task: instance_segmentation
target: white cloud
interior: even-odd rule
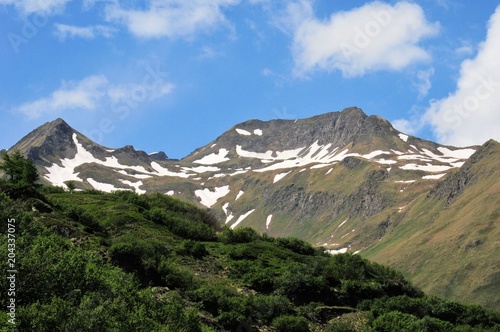
[[[434,68],[431,68],[427,70],[419,70],[417,73],[417,77],[418,81],[415,85],[419,93],[419,99],[421,99],[425,97],[432,86],[431,80],[430,80],[432,76],[433,76],[435,71]]]
[[[458,56],[468,56],[473,54],[474,50],[470,42],[463,41],[461,46],[455,49],[455,54]]]
[[[0,5],[14,5],[19,12],[23,15],[28,15],[33,13],[52,14],[64,9],[66,3],[71,0],[0,0]]]
[[[485,41],[480,44],[476,57],[462,62],[456,91],[445,98],[433,101],[424,116],[424,121],[431,125],[434,133],[439,141],[446,144],[466,146],[466,145],[481,144],[491,138],[500,140],[500,21],[500,5],[491,17],[488,26],[488,31]]]
[[[295,73],[299,76],[305,76],[309,73],[318,70],[330,71],[340,70],[345,77],[361,76],[370,71],[383,70],[400,70],[415,62],[428,61],[431,57],[429,53],[418,45],[423,38],[437,34],[439,30],[439,24],[428,22],[421,7],[416,4],[403,1],[392,6],[382,2],[375,1],[349,11],[333,13],[328,20],[320,20],[314,16],[310,1],[302,0],[288,4],[287,16],[284,21],[278,22],[278,26],[282,26],[293,33],[293,54],[295,62]]]
[[[166,82],[152,75],[156,75],[159,73],[148,73],[144,78],[141,83],[119,84],[111,84],[107,78],[103,75],[90,76],[85,78],[80,81],[62,82],[61,87],[53,92],[49,96],[33,101],[24,103],[18,106],[13,108],[13,111],[25,114],[29,118],[38,118],[45,114],[52,114],[70,110],[79,110],[92,111],[102,109],[108,109],[112,106],[121,103],[128,105],[128,107],[134,107],[143,102],[163,97],[170,93],[174,87],[173,83]]]
[[[50,96],[22,104],[13,110],[24,114],[31,118],[37,118],[46,113],[50,113],[70,109],[77,109],[92,110],[96,108],[98,102],[105,93],[104,89],[108,85],[108,81],[105,76],[90,76],[78,82],[63,82],[61,88],[51,93]]]
[[[80,27],[67,25],[63,24],[54,24],[54,32],[57,37],[63,42],[66,38],[76,38],[93,39],[98,36],[102,36],[106,38],[111,38],[116,31],[117,30],[111,27],[100,25],[84,27]]]
[[[227,24],[227,21],[222,11],[222,8],[237,4],[240,0],[194,0],[190,1],[178,0],[150,0],[147,9],[125,9],[117,3],[108,6],[106,10],[106,19],[109,21],[116,21],[125,25],[134,36],[142,38],[157,38],[166,37],[171,38],[184,37],[192,37],[195,33],[212,29],[222,24]]]
[[[391,122],[394,128],[395,128],[401,132],[406,134],[415,135],[420,131],[422,127],[422,123],[419,123],[418,119],[406,120],[408,119],[398,119]]]

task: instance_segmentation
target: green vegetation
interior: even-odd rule
[[[34,195],[38,186],[36,183],[39,178],[38,172],[31,159],[23,157],[19,151],[16,151],[11,154],[4,153],[2,156],[2,162],[0,162],[0,170],[3,170],[7,177],[7,181],[4,184],[4,190],[9,192],[11,196],[17,195],[18,196],[25,196]]]
[[[331,256],[303,241],[291,238],[277,239],[262,235],[249,228],[233,229],[219,227],[216,219],[207,212],[161,194],[139,195],[125,191],[106,194],[96,191],[66,192],[61,188],[43,187],[31,195],[18,195],[11,184],[15,177],[0,181],[0,217],[4,222],[9,218],[16,219],[16,266],[18,273],[16,288],[16,330],[22,331],[271,331],[500,331],[500,314],[477,306],[470,306],[426,296],[395,271],[352,254]],[[7,332],[11,327],[3,310],[0,314],[0,329]],[[0,241],[0,252],[8,253],[8,242]],[[8,279],[0,278],[2,293],[8,288]],[[8,270],[6,259],[1,259],[0,266],[2,272]],[[6,309],[8,299],[2,295],[1,306]],[[0,236],[6,238],[7,228],[2,226]]]

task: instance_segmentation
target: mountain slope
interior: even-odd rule
[[[401,270],[426,291],[435,294],[465,301],[475,300],[491,307],[500,308],[500,231],[499,227],[500,205],[500,143],[490,140],[483,145],[457,172],[446,177],[431,190],[426,196],[422,195],[415,200],[400,217],[399,224],[389,230],[390,234],[386,235],[381,241],[364,251],[364,256],[388,264]]]
[[[439,232],[439,228],[425,228],[437,219],[440,223],[466,227],[461,217],[472,211],[480,223],[492,222],[493,235],[498,229],[498,216],[492,209],[500,203],[497,195],[481,196],[482,201],[474,209],[463,197],[469,197],[474,192],[498,182],[498,173],[488,171],[489,177],[481,176],[482,168],[470,166],[478,156],[490,156],[483,164],[488,169],[498,158],[498,149],[487,152],[478,146],[459,148],[441,145],[404,134],[394,129],[388,121],[377,116],[368,116],[356,107],[343,110],[298,120],[246,121],[231,128],[217,139],[180,160],[171,160],[137,151],[130,146],[119,149],[111,149],[95,144],[61,120],[46,124],[24,138],[10,150],[19,149],[34,159],[46,183],[64,186],[65,181],[72,180],[78,189],[96,189],[109,192],[115,190],[132,190],[138,193],[159,192],[187,201],[208,209],[224,224],[232,228],[248,226],[272,236],[295,236],[327,249],[332,253],[355,252],[399,267],[416,281],[417,285],[435,293],[499,308],[497,303],[488,298],[487,292],[468,293],[458,287],[452,287],[445,292],[427,285],[426,280],[448,277],[456,269],[451,262],[443,262],[433,255],[419,261],[419,272],[403,263],[410,253],[402,249],[407,239],[413,237],[420,238],[420,231]],[[476,280],[481,279],[483,289],[496,286],[493,278],[498,271],[496,264],[483,276],[478,276],[475,270],[467,270],[460,281],[465,288],[478,289]],[[497,253],[493,247],[479,245],[474,249],[490,261],[486,251]],[[436,261],[442,269],[432,269],[425,259]],[[422,240],[421,247],[429,246],[429,252],[439,249]],[[383,255],[386,247],[390,249],[391,255]],[[477,239],[467,238],[473,245]],[[443,234],[443,239],[452,240]]]
[[[331,256],[298,239],[262,237],[249,228],[220,230],[208,213],[189,204],[159,194],[139,195],[125,191],[107,194],[94,191],[69,193],[56,188],[46,188],[34,197],[12,200],[1,191],[4,183],[0,180],[0,219],[16,219],[16,263],[17,279],[0,278],[0,288],[7,289],[15,284],[15,311],[9,309],[0,311],[0,330],[9,331],[15,326],[15,331],[191,331],[331,331],[346,330],[367,331],[372,329],[390,331],[448,331],[460,326],[461,331],[495,331],[500,321],[500,314],[486,309],[426,296],[396,271],[351,254]],[[0,298],[1,306],[8,309],[12,304],[6,295]],[[1,241],[0,249],[7,253],[7,241]],[[6,238],[8,228],[1,228],[0,233]],[[394,323],[394,316],[406,318]],[[1,264],[6,271],[8,262],[4,260]]]

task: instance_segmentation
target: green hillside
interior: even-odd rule
[[[363,256],[381,263],[389,265],[401,271],[427,293],[469,303],[474,302],[496,309],[500,308],[500,230],[498,226],[500,219],[500,181],[500,144],[490,140],[475,154],[464,165],[459,171],[447,177],[426,195],[422,195],[409,204],[405,210],[387,217],[396,226],[388,229],[389,236],[363,251]]]
[[[234,230],[219,227],[218,221],[210,214],[191,205],[160,194],[139,195],[125,191],[106,194],[97,191],[67,192],[55,187],[19,191],[4,181],[0,184],[0,216],[3,222],[1,238],[6,239],[8,233],[15,234],[15,251],[10,241],[1,241],[1,271],[11,270],[6,257],[10,247],[16,258],[15,296],[1,297],[0,327],[4,331],[288,331],[500,331],[500,314],[490,310],[426,296],[394,270],[351,254],[331,256],[303,241],[292,238],[271,238],[247,228]],[[10,298],[15,298],[15,327],[11,324],[13,315],[6,315]],[[0,279],[0,288],[4,294],[12,286],[6,277]],[[9,220],[15,231],[4,226]]]

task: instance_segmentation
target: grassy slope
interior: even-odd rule
[[[139,196],[130,193],[110,194],[88,192],[84,193],[51,193],[44,198],[13,202],[1,196],[2,215],[17,215],[20,222],[18,245],[20,272],[34,289],[29,294],[22,292],[30,287],[27,283],[20,285],[18,314],[21,330],[52,330],[82,323],[91,330],[103,323],[106,330],[140,330],[134,321],[148,320],[155,331],[168,327],[173,331],[196,331],[233,330],[254,326],[266,329],[273,325],[277,331],[302,324],[313,330],[324,330],[330,320],[353,326],[362,331],[394,309],[384,299],[376,303],[377,312],[364,299],[380,299],[384,296],[409,295],[419,302],[423,312],[431,312],[434,300],[416,297],[419,293],[396,272],[351,255],[327,256],[301,241],[272,239],[259,236],[248,228],[236,231],[222,230],[216,236],[211,216],[187,204],[159,195]],[[38,252],[44,242],[51,249]],[[40,291],[54,289],[54,293],[46,294]],[[108,312],[98,308],[115,308]],[[88,261],[82,269],[80,261]],[[424,318],[415,315],[416,322]]]
[[[477,303],[500,310],[500,229],[498,225],[500,212],[499,208],[500,196],[499,168],[500,160],[498,151],[488,155],[472,166],[476,179],[451,205],[447,206],[444,199],[428,198],[423,195],[411,204],[401,218],[401,223],[393,229],[391,234],[375,245],[363,251],[363,256],[394,267],[405,273],[411,280],[425,291],[436,295],[471,303]]]

